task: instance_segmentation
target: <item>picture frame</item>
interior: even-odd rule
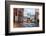
[[[19,34],[37,34],[37,33],[45,33],[45,3],[42,3],[42,2],[22,2],[22,1],[5,1],[5,33],[6,35],[19,35]],[[35,19],[34,20],[36,20],[36,23],[35,24],[37,23],[37,24],[39,24],[39,25],[36,25],[34,26],[34,24],[31,26],[31,25],[28,25],[26,27],[25,22],[29,24],[29,23],[34,23],[34,22],[32,22],[32,19],[31,19],[31,22],[29,21],[30,20],[30,18],[32,18],[32,17],[30,17],[31,16],[31,14],[34,14],[32,15],[34,17],[36,13],[34,13],[34,10],[36,12],[36,11],[39,11],[39,19],[37,19],[37,20]],[[18,27],[18,25],[17,25],[17,28],[15,24],[15,27],[14,27],[13,23],[15,23],[16,24],[15,22],[16,20],[20,21],[20,22],[17,22],[17,24],[19,24],[20,25],[21,22],[23,24],[24,23],[24,26],[22,24],[21,27],[20,26]],[[28,19],[25,19],[25,18],[23,19],[23,18],[20,18],[19,14],[21,14],[22,15],[23,14],[24,17],[28,18]],[[22,11],[23,13],[20,13],[18,14],[16,11],[16,8],[17,10],[19,12],[19,11]],[[16,12],[14,17],[14,12]],[[23,19],[23,22],[20,21],[21,20]],[[29,11],[32,11],[29,13]],[[39,10],[37,10],[38,8]],[[19,19],[17,19],[19,17]],[[14,11],[13,10],[14,9]],[[24,12],[24,11],[26,11]],[[21,17],[23,17],[21,16]],[[37,21],[37,20],[39,20]],[[31,27],[33,27],[31,28]],[[28,10],[29,10],[29,11]],[[27,11],[28,11],[28,12]],[[26,12],[26,13],[25,12]],[[32,12],[33,12],[33,13]],[[24,13],[24,14],[23,13]],[[29,13],[29,14],[28,14]],[[31,13],[31,14],[30,14]],[[30,14],[30,15],[29,14]],[[30,18],[29,17],[30,17]],[[41,18],[41,19],[40,19]],[[20,19],[20,20],[19,19]],[[39,21],[39,22],[38,22]],[[22,26],[23,26],[23,27]],[[28,28],[29,27],[29,28]],[[35,27],[35,28],[34,28]],[[14,28],[15,28],[15,29]],[[22,29],[22,30],[21,30]]]

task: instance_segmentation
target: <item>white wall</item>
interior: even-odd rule
[[[5,0],[0,0],[0,36],[4,36],[5,33]],[[16,1],[29,1],[29,2],[45,2],[45,6],[46,6],[46,0],[16,0]],[[46,35],[46,33],[45,34],[28,34],[28,35],[17,35],[17,36],[45,36]],[[45,13],[46,13],[46,10],[45,10]],[[45,25],[46,28],[46,25]],[[46,7],[45,8],[46,9]],[[14,0],[15,1],[15,0]],[[46,14],[45,14],[46,15]],[[46,18],[46,17],[45,17]],[[46,20],[46,19],[45,20]]]

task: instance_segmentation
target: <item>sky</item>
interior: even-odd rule
[[[27,13],[29,13],[31,15],[35,15],[35,9],[33,8],[24,8],[24,16],[28,16]]]

